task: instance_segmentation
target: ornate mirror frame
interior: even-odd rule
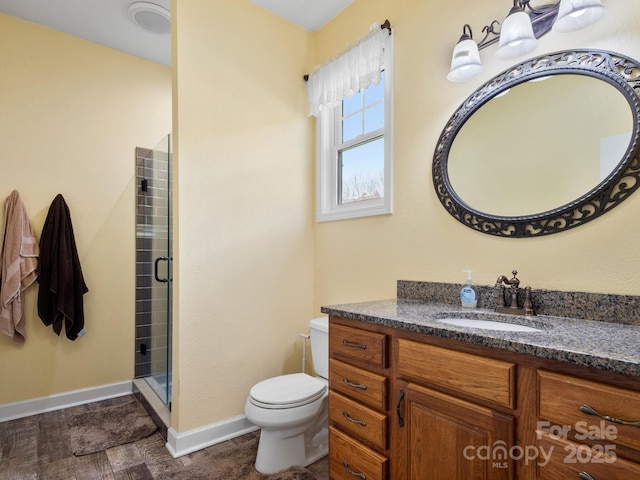
[[[640,63],[626,56],[604,50],[574,50],[557,52],[536,57],[516,65],[496,76],[473,92],[455,112],[440,135],[434,154],[432,169],[433,182],[438,198],[446,210],[457,220],[466,226],[482,233],[503,237],[534,237],[561,232],[581,225],[597,218],[621,203],[640,187],[640,144],[639,140],[640,110],[639,98],[640,92]],[[453,189],[448,176],[448,158],[454,139],[464,124],[482,105],[503,92],[521,83],[544,76],[568,73],[586,75],[605,81],[616,87],[629,103],[633,117],[633,126],[630,143],[623,157],[614,170],[597,186],[576,200],[554,209],[535,214],[519,216],[499,216],[479,211],[464,202]]]

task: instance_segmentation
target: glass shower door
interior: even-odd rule
[[[136,354],[136,377],[143,377],[152,389],[168,407],[171,401],[171,338],[172,316],[172,238],[171,185],[171,136],[167,135],[153,150],[137,148],[138,172],[138,195],[137,246],[136,342],[138,350]]]

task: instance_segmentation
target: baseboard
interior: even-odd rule
[[[0,422],[11,420],[88,403],[126,395],[132,393],[132,381],[123,382],[78,390],[12,403],[0,405]]]
[[[176,432],[173,428],[169,428],[166,447],[173,457],[176,458],[205,448],[237,437],[258,430],[258,427],[248,421],[244,414],[218,423],[180,433]]]

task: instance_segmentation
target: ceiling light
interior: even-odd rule
[[[147,2],[135,2],[130,5],[128,9],[129,17],[133,22],[145,31],[157,34],[170,34],[171,26],[170,12],[166,9],[153,3]]]

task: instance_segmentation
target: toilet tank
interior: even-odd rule
[[[315,369],[316,374],[328,380],[328,355],[329,351],[328,340],[328,317],[319,317],[311,320],[309,324],[311,349],[314,371]]]

